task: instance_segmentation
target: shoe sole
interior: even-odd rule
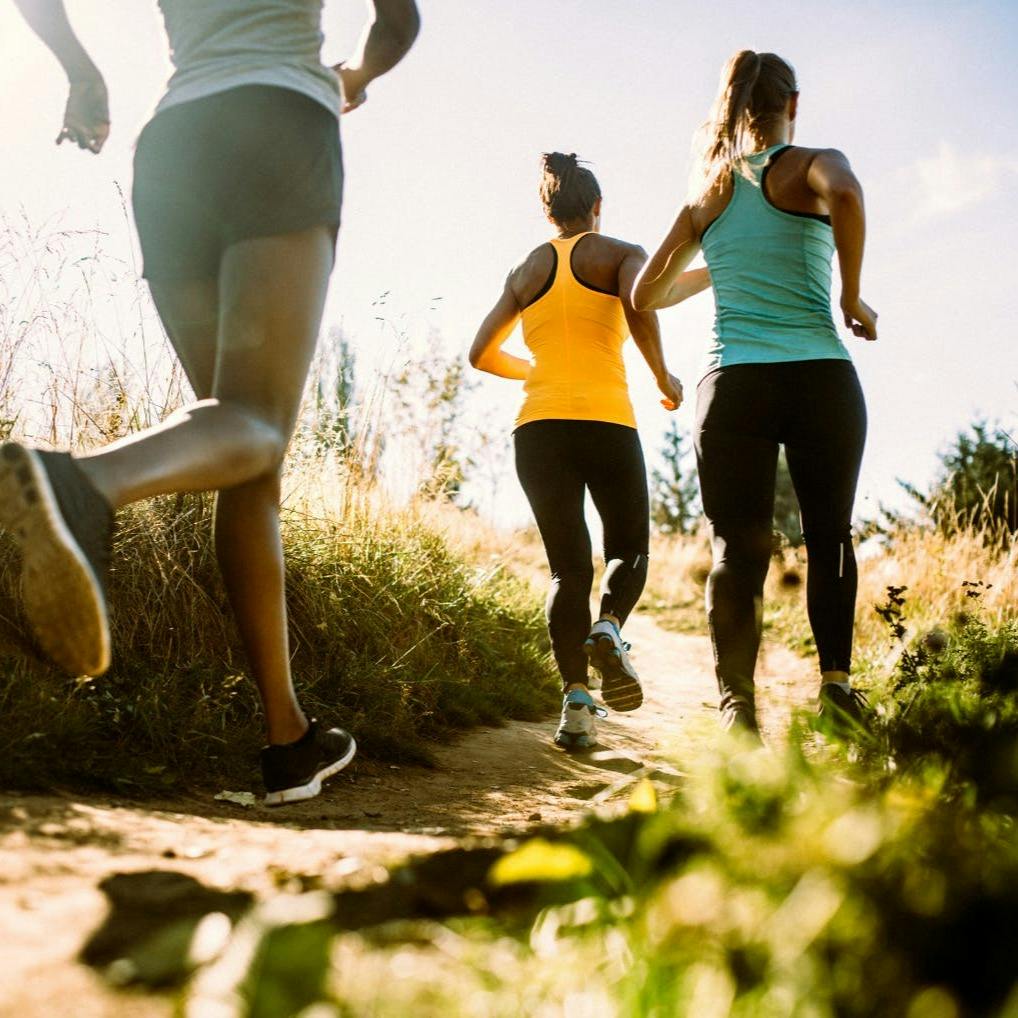
[[[0,446],[0,524],[10,531],[20,546],[22,561],[22,592],[28,622],[42,650],[60,667],[73,675],[99,676],[110,666],[111,644],[106,604],[102,587],[82,549],[66,525],[45,470],[36,453],[14,442]]]
[[[643,704],[643,691],[638,679],[631,675],[623,668],[621,659],[611,638],[607,636],[598,636],[585,642],[584,650],[592,666],[600,672],[602,681],[601,696],[607,706],[616,712],[626,712],[635,710]]]
[[[343,757],[320,770],[305,784],[267,793],[264,800],[266,806],[275,807],[309,800],[319,795],[321,791],[323,781],[343,770],[353,760],[357,750],[356,742],[351,738],[351,744],[347,752]]]
[[[593,749],[598,745],[596,738],[582,743],[578,740],[592,738],[584,733],[572,734],[574,733],[557,733],[553,740],[555,745],[564,750],[570,752]]]

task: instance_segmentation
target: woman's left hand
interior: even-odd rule
[[[665,409],[671,411],[677,410],[683,401],[683,388],[680,380],[670,373],[666,373],[664,377],[658,381],[658,387],[664,397],[660,402]]]
[[[367,83],[361,70],[342,63],[334,66],[333,69],[340,79],[342,84],[343,97],[342,114],[347,114],[359,108],[367,99],[366,87]]]

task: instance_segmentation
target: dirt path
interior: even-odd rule
[[[407,855],[445,847],[466,836],[504,833],[537,824],[578,821],[587,809],[621,794],[640,776],[649,775],[663,790],[682,779],[669,762],[669,749],[706,744],[716,732],[716,695],[708,640],[703,636],[669,633],[642,616],[626,625],[636,665],[650,681],[650,694],[638,713],[612,716],[599,724],[600,750],[581,756],[568,756],[550,744],[555,722],[519,723],[472,733],[438,751],[435,770],[359,763],[328,785],[326,794],[311,803],[276,811],[219,803],[209,795],[166,803],[131,804],[118,800],[0,794],[0,936],[6,948],[6,977],[0,987],[0,1015],[24,1018],[67,1014],[79,1018],[153,1018],[172,1014],[170,998],[115,992],[74,958],[107,909],[98,883],[111,873],[169,869],[191,875],[208,886],[266,894],[279,888],[336,883],[362,866],[394,863]],[[809,665],[782,648],[768,647],[763,657],[760,679],[762,723],[767,736],[780,740],[792,708],[815,692]]]

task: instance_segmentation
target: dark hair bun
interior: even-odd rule
[[[561,178],[577,168],[577,157],[575,153],[566,154],[559,152],[543,153],[542,159],[544,171]]]
[[[557,222],[564,222],[585,218],[601,195],[599,186],[592,172],[585,166],[581,166],[575,153],[550,152],[542,154],[541,160],[543,175],[540,191],[541,199],[547,214]]]

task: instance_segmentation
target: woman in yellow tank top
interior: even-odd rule
[[[634,311],[629,295],[647,254],[638,246],[600,235],[601,192],[594,175],[571,155],[553,153],[543,156],[542,203],[557,235],[528,254],[509,274],[502,294],[482,324],[470,352],[471,363],[482,371],[524,382],[525,398],[517,418],[514,439],[517,472],[538,524],[553,577],[546,608],[553,652],[565,689],[562,720],[554,741],[567,750],[595,746],[594,719],[599,710],[588,692],[588,661],[600,672],[604,702],[615,710],[634,710],[642,701],[642,689],[619,632],[642,592],[647,570],[649,510],[645,467],[627,384],[621,349],[630,332],[655,376],[666,408],[674,411],[682,401],[682,385],[667,371],[655,313]],[[599,618],[592,627],[589,600],[593,576],[590,539],[584,516],[584,497],[588,489],[603,523],[605,570]],[[531,361],[505,353],[501,348],[520,321]],[[703,290],[709,283],[705,272],[688,274],[687,284]]]

